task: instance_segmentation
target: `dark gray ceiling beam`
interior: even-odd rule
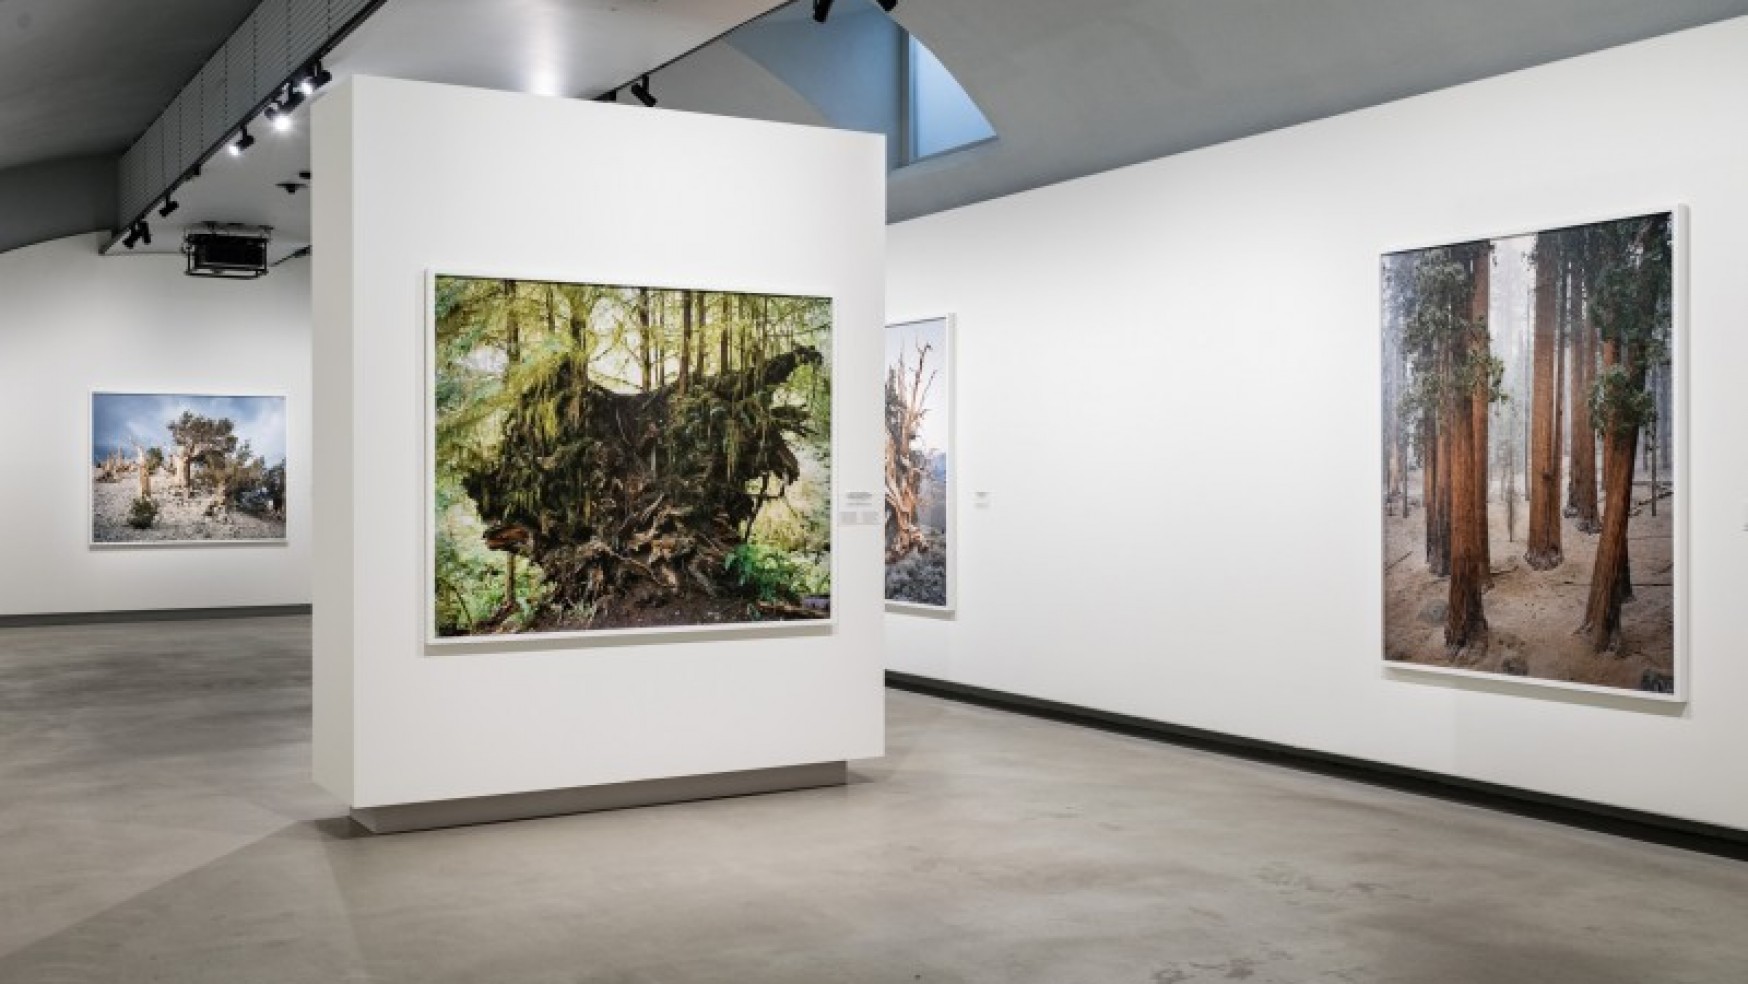
[[[282,87],[311,62],[322,57],[387,0],[263,0],[120,158],[118,205],[114,218],[115,237],[137,220],[143,220],[164,195],[218,151],[242,125],[254,120]]]

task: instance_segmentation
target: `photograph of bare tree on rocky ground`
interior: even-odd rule
[[[1676,329],[1675,214],[1666,212],[1530,234],[1391,254],[1382,258],[1382,505],[1384,517],[1384,658],[1398,665],[1420,665],[1635,692],[1683,694],[1676,651],[1678,462]]]
[[[282,540],[286,537],[286,422],[284,397],[97,393],[92,398],[91,490],[92,543],[153,545]]]
[[[950,320],[935,319],[888,326],[886,341],[885,422],[885,597],[891,603],[951,611],[953,603],[951,549],[951,418],[952,414]]]
[[[432,632],[437,639],[820,621],[831,617],[831,300],[820,298],[437,275],[433,284],[432,412]]]

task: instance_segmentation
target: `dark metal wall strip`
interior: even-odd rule
[[[264,0],[215,53],[120,159],[117,231],[144,216],[155,203],[188,170],[211,155],[242,124],[252,119],[285,81],[307,63],[320,58],[387,0]]]

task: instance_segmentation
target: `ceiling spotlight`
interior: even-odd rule
[[[642,105],[648,108],[652,108],[658,106],[658,101],[649,90],[649,79],[647,75],[629,85],[629,91]]]
[[[286,132],[291,129],[293,121],[289,112],[277,104],[270,104],[266,109],[264,115],[276,132]]]
[[[326,85],[332,81],[332,75],[318,61],[308,67],[303,76],[296,84],[296,89],[306,96],[313,94],[316,89]]]
[[[228,148],[232,156],[240,156],[255,143],[255,139],[249,133],[245,124],[240,130],[238,138],[231,143]]]
[[[163,205],[158,211],[161,218],[167,218],[179,208],[179,203],[175,201],[173,197],[167,195]]]
[[[826,22],[830,14],[834,0],[813,0],[813,19],[817,22],[822,24]]]
[[[138,223],[130,227],[128,232],[122,240],[122,245],[126,248],[130,250],[134,249],[139,239]]]
[[[604,103],[618,103],[618,98],[619,90],[615,88],[595,97],[593,101]]]
[[[149,223],[141,219],[137,224],[137,229],[139,238],[145,245],[150,246],[152,242],[152,238]]]
[[[893,11],[897,5],[898,0],[875,0],[884,11],[889,13]]]
[[[305,99],[305,95],[299,85],[287,85],[280,101],[283,112],[289,112],[297,108]]]

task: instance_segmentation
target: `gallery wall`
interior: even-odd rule
[[[0,566],[0,616],[309,604],[309,407],[310,285],[307,262],[288,262],[260,281],[221,283],[184,276],[184,259],[177,254],[100,256],[96,236],[78,235],[0,254],[0,446],[6,453],[0,472],[0,539],[11,562]],[[92,391],[286,396],[289,422],[288,529],[286,543],[172,547],[90,547],[90,412]]]
[[[1738,124],[1748,91],[1748,20],[1737,20],[898,225],[889,230],[888,321],[956,314],[960,576],[957,619],[888,615],[888,666],[900,671],[1267,741],[1745,829],[1748,825],[1740,752],[1748,746],[1748,630],[1739,614],[1748,576],[1748,391],[1739,378],[1748,356],[1748,131]],[[1379,255],[1384,252],[1629,215],[1680,205],[1691,209],[1688,375],[1690,702],[1685,708],[1495,682],[1395,676],[1380,664]]]
[[[839,491],[879,489],[884,150],[877,136],[371,78],[354,78],[325,96],[314,109],[315,251],[317,440],[314,729],[315,778],[355,808],[845,761],[882,754],[880,527],[875,521],[834,530],[833,624],[783,632],[761,628],[592,638],[481,639],[433,646],[427,643],[426,490],[426,316],[429,273],[833,297],[833,472]]]

